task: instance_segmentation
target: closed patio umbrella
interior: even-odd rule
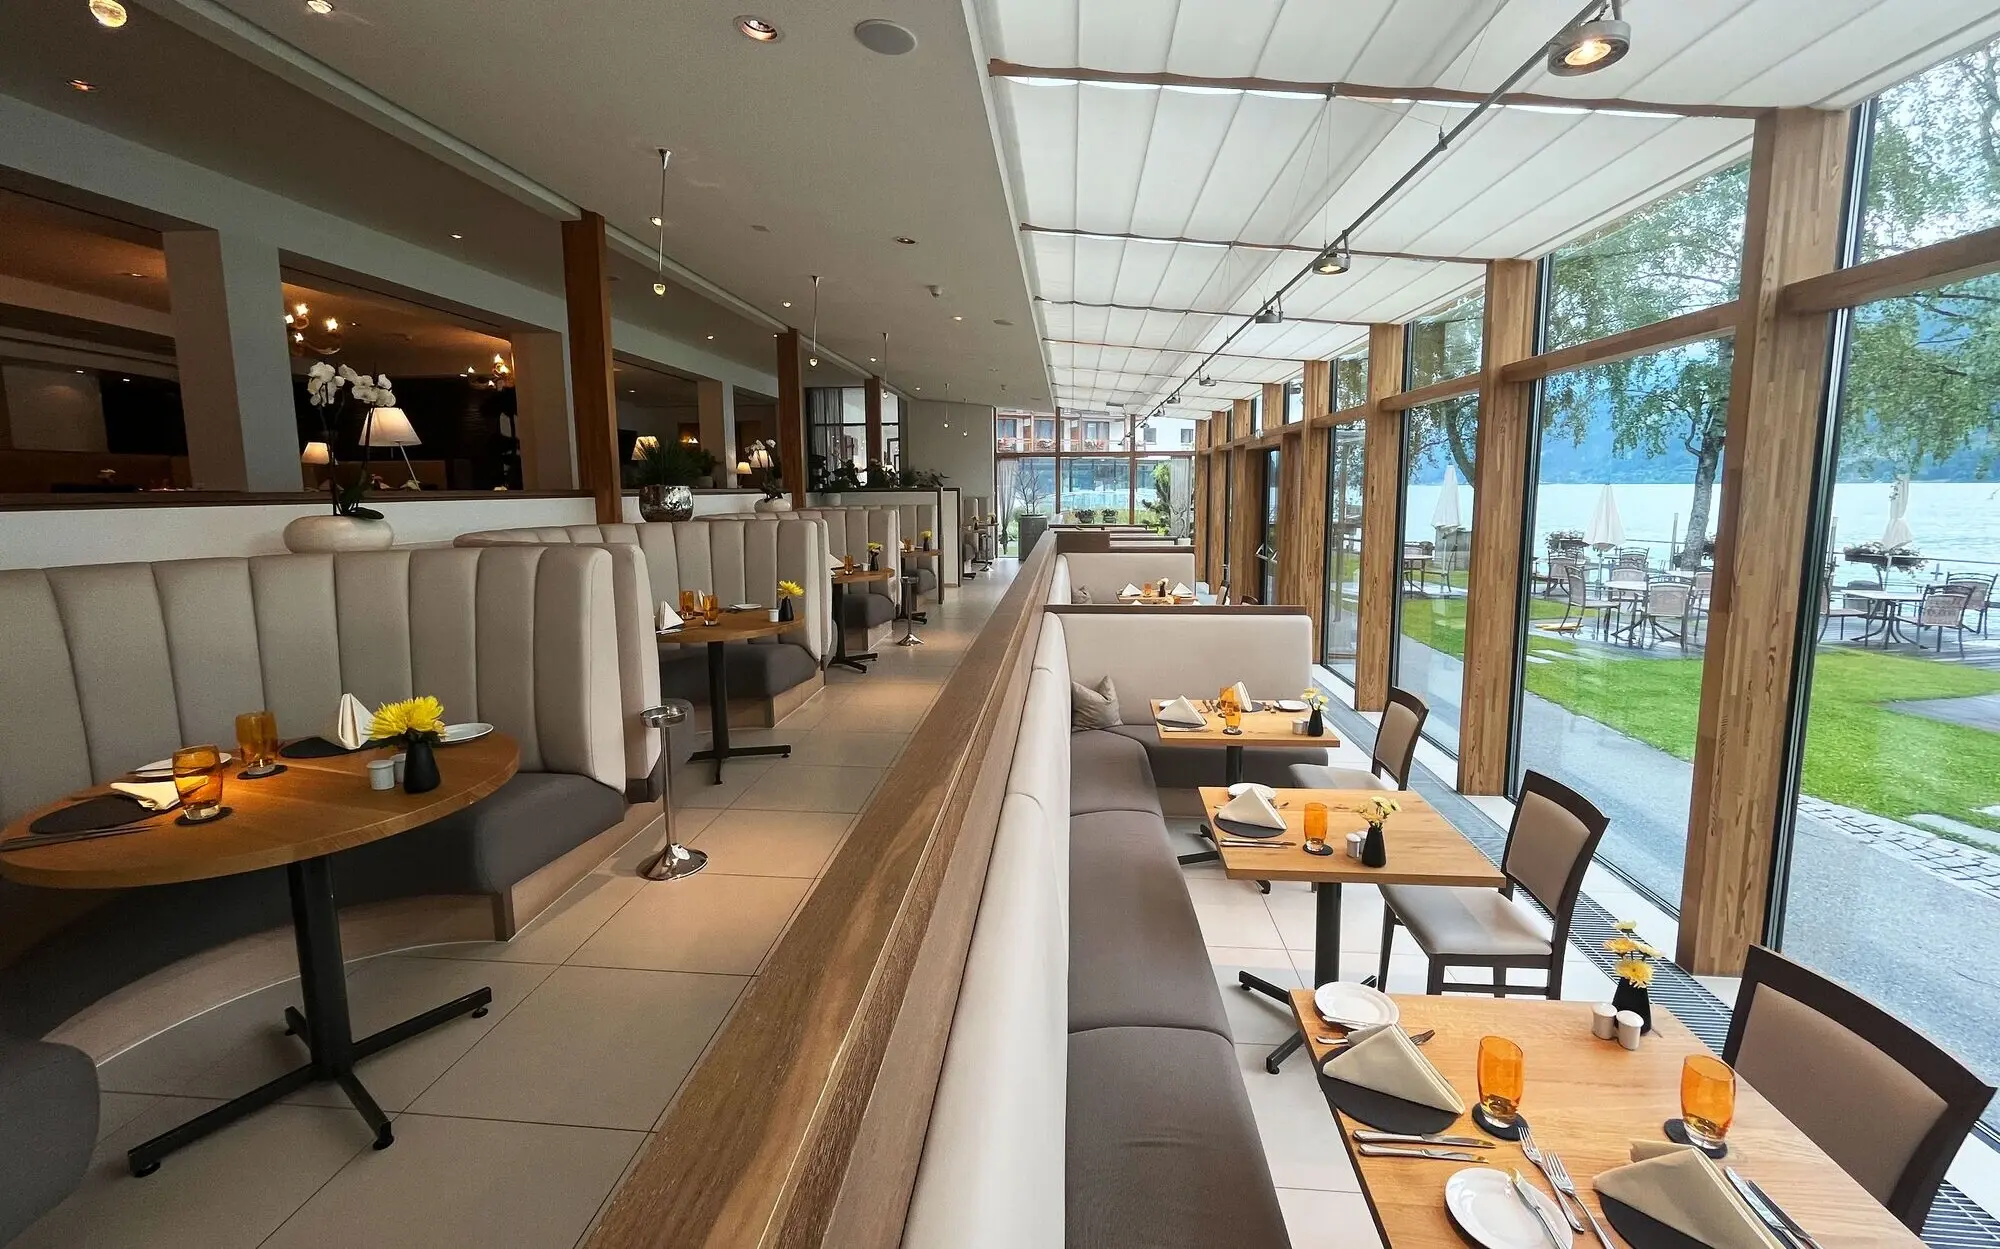
[[[1622,522],[1612,487],[1607,483],[1602,489],[1585,535],[1586,542],[1595,547],[1616,547],[1624,542],[1624,532]]]
[[[1888,525],[1880,542],[1886,551],[1910,544],[1914,537],[1906,519],[1911,481],[1908,475],[1899,475],[1896,479],[1892,491]]]
[[[1441,530],[1455,530],[1463,527],[1458,494],[1458,480],[1454,464],[1447,463],[1442,487],[1432,515],[1432,527]]]

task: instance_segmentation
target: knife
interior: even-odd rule
[[[1356,1151],[1365,1156],[1441,1160],[1481,1164],[1487,1159],[1465,1151],[1436,1148],[1407,1148],[1383,1145],[1359,1144]]]
[[[1535,1199],[1537,1192],[1523,1178],[1517,1168],[1510,1172],[1512,1189],[1522,1205],[1528,1209],[1542,1228],[1547,1239],[1554,1249],[1566,1249],[1569,1243],[1560,1235],[1539,1202]]]
[[[1496,1147],[1493,1142],[1479,1138],[1441,1134],[1403,1134],[1365,1129],[1360,1129],[1351,1134],[1357,1142],[1376,1144],[1395,1144],[1449,1146],[1464,1148],[1491,1149]]]
[[[1290,841],[1259,839],[1236,840],[1225,838],[1216,843],[1224,848],[1285,848],[1298,844]]]
[[[1757,1186],[1734,1169],[1724,1167],[1725,1176],[1757,1217],[1762,1221],[1780,1243],[1791,1249],[1818,1249],[1817,1244]]]

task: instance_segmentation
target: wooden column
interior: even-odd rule
[[[864,384],[864,394],[866,429],[866,459],[870,465],[883,461],[883,385],[880,376],[870,376]]]
[[[1401,324],[1370,325],[1369,339],[1368,412],[1365,435],[1361,569],[1356,662],[1356,708],[1365,711],[1379,711],[1386,708],[1395,625],[1395,598],[1399,591],[1401,543],[1398,509],[1402,474],[1402,412],[1382,407],[1382,401],[1402,392],[1404,379],[1405,332]]]
[[[1280,577],[1281,601],[1305,606],[1313,622],[1315,658],[1322,654],[1325,596],[1329,430],[1313,426],[1313,418],[1331,412],[1331,364],[1328,360],[1304,362],[1303,401],[1305,419],[1287,429],[1282,457],[1286,466],[1285,486],[1289,502],[1281,514],[1286,522],[1282,531]]]
[[[1459,790],[1470,795],[1506,793],[1522,569],[1522,546],[1533,408],[1533,382],[1503,382],[1501,367],[1533,355],[1537,296],[1536,263],[1523,260],[1500,260],[1487,265],[1473,529],[1470,556],[1460,734]]]
[[[1230,479],[1228,554],[1228,582],[1233,602],[1247,596],[1262,599],[1262,565],[1255,555],[1261,544],[1264,510],[1262,463],[1264,453],[1259,449],[1240,447],[1229,453]]]
[[[598,523],[619,523],[623,520],[621,464],[619,460],[604,218],[586,210],[579,219],[560,223],[567,309],[579,487],[593,495]]]
[[[1262,430],[1257,432],[1266,432],[1275,433],[1283,427],[1285,414],[1285,386],[1281,383],[1264,383],[1262,389]]]
[[[1728,415],[1728,438],[1718,516],[1716,564],[1700,704],[1677,961],[1695,973],[1729,975],[1740,973],[1747,945],[1764,938],[1774,836],[1783,799],[1792,680],[1816,447],[1824,408],[1830,313],[1786,311],[1780,304],[1784,285],[1833,271],[1837,262],[1849,125],[1846,112],[1788,109],[1767,114],[1755,124],[1751,162],[1745,243]]]
[[[1229,438],[1233,441],[1247,438],[1253,435],[1251,401],[1246,399],[1232,401]]]
[[[795,508],[805,506],[807,475],[804,405],[800,334],[794,329],[787,329],[778,335],[776,342],[776,371],[778,390],[776,415],[782,482]]]
[[[1197,578],[1205,581],[1210,579],[1208,548],[1210,528],[1213,523],[1213,515],[1208,496],[1213,453],[1209,449],[1213,421],[1204,420],[1197,423],[1195,431],[1196,448],[1191,479],[1193,498],[1193,524],[1192,543],[1195,548]]]

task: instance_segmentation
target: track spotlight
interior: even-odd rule
[[[1198,385],[1202,387],[1213,387],[1216,383],[1212,375],[1203,375],[1198,378]]]
[[[1325,276],[1334,276],[1347,272],[1351,266],[1351,256],[1344,245],[1337,243],[1327,247],[1314,262],[1313,268],[1316,273]]]
[[[1253,317],[1254,323],[1262,325],[1271,325],[1284,323],[1284,318],[1281,302],[1274,298],[1271,302],[1261,307]]]
[[[1547,57],[1547,69],[1552,75],[1570,77],[1585,75],[1605,68],[1621,60],[1629,51],[1631,39],[1630,27],[1622,18],[1622,0],[1609,0],[1595,19],[1565,30],[1550,42]]]

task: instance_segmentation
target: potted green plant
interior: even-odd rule
[[[650,438],[641,441],[633,477],[639,488],[639,504],[642,517],[649,522],[685,521],[694,515],[693,485],[698,478],[713,469],[715,458],[697,446]]]

